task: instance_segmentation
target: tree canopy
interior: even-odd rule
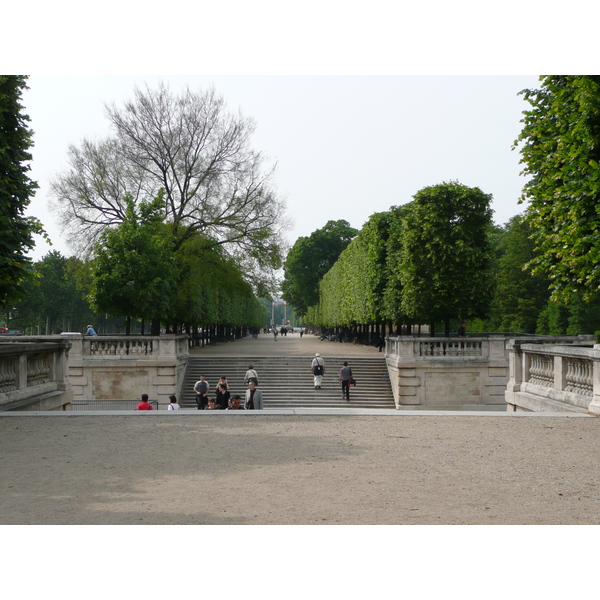
[[[450,319],[459,316],[463,318],[486,315],[493,293],[493,280],[491,276],[491,255],[487,234],[492,214],[490,204],[492,196],[484,193],[478,188],[471,188],[454,181],[424,188],[417,193],[403,215],[403,249],[399,267],[402,280],[402,311],[416,322],[427,322],[432,323],[443,321],[448,336]]]
[[[300,237],[290,250],[284,264],[284,279],[281,286],[283,299],[294,306],[297,313],[301,316],[305,315],[309,307],[319,303],[319,282],[334,264],[342,252],[359,232],[344,220],[329,220],[325,226],[315,231],[309,237]]]
[[[23,89],[27,89],[25,76],[7,75],[0,75],[0,305],[5,305],[22,295],[22,281],[33,276],[32,261],[26,256],[26,252],[34,247],[33,233],[43,233],[41,223],[33,217],[25,217],[24,213],[38,186],[28,176],[32,157],[29,151],[33,144],[32,133],[28,128],[29,117],[22,112],[23,108],[20,102]]]
[[[126,205],[124,219],[118,227],[105,230],[96,245],[92,271],[93,279],[90,297],[95,310],[117,316],[164,320],[169,314],[171,303],[174,297],[178,274],[176,263],[173,254],[171,236],[165,234],[163,223],[163,201],[161,192],[152,203],[140,202],[137,207],[129,196],[124,199]]]
[[[250,119],[228,113],[223,99],[212,90],[195,93],[188,89],[177,95],[161,84],[157,89],[135,89],[134,98],[120,107],[106,107],[115,135],[100,141],[84,140],[80,146],[70,146],[68,158],[69,167],[54,180],[52,188],[56,197],[56,206],[70,233],[72,243],[90,247],[105,229],[124,221],[127,207],[124,198],[131,196],[134,202],[156,197],[159,189],[163,189],[165,220],[171,224],[176,249],[199,233],[215,247],[222,246],[238,263],[243,272],[260,279],[265,270],[280,268],[284,244],[281,233],[286,225],[285,205],[270,182],[273,170],[263,168],[264,156],[250,147],[250,139],[255,123]]]
[[[545,76],[540,78],[541,88],[521,92],[532,108],[524,112],[523,128],[514,146],[522,144],[521,151],[524,175],[530,176],[523,190],[522,201],[529,202],[527,211],[537,252],[529,266],[536,273],[545,273],[550,279],[553,298],[565,301],[581,292],[584,299],[591,299],[600,288],[600,76]]]

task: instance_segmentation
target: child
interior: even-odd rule
[[[177,402],[176,398],[173,394],[169,397],[170,403],[167,410],[172,411],[176,410],[180,410],[180,406]]]

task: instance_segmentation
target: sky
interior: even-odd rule
[[[37,260],[52,249],[67,255],[71,253],[49,204],[51,179],[65,170],[68,145],[79,145],[84,138],[100,139],[113,134],[105,112],[106,105],[120,105],[132,97],[134,88],[154,88],[163,81],[175,92],[188,87],[196,92],[212,87],[223,96],[230,111],[252,118],[257,126],[251,140],[253,148],[265,154],[267,164],[277,164],[272,182],[286,203],[293,225],[286,235],[290,245],[300,236],[307,236],[330,220],[344,219],[359,230],[373,213],[410,202],[414,194],[424,187],[452,180],[493,195],[494,222],[501,225],[525,208],[517,203],[524,183],[518,150],[512,148],[521,128],[520,118],[527,105],[519,91],[538,86],[538,75],[411,75],[273,75],[212,76],[190,75],[75,75],[31,74],[22,101],[34,135],[31,178],[40,185],[28,212],[42,220],[53,244],[52,248],[40,237],[32,256]]]
[[[538,85],[538,73],[596,72],[594,19],[581,19],[585,0],[573,0],[568,11],[538,10],[548,2],[506,0],[501,7],[472,1],[412,3],[371,0],[367,11],[362,4],[335,0],[308,0],[300,7],[267,0],[226,0],[209,4],[172,0],[164,10],[140,10],[138,2],[106,0],[101,9],[69,0],[59,0],[27,12],[27,30],[5,28],[0,39],[0,72],[30,74],[29,87],[22,98],[34,135],[32,177],[40,185],[28,211],[42,221],[54,245],[50,247],[40,237],[31,257],[39,259],[51,249],[71,254],[49,205],[51,178],[66,168],[67,148],[86,137],[101,138],[112,134],[103,107],[132,97],[135,86],[155,86],[161,80],[175,90],[188,86],[194,91],[214,86],[231,110],[256,120],[252,146],[278,165],[273,179],[294,223],[286,236],[290,244],[324,226],[328,220],[344,219],[359,230],[372,214],[407,202],[423,187],[453,180],[493,195],[494,222],[501,225],[525,208],[517,203],[524,183],[517,150],[512,150],[526,104],[518,92]],[[23,18],[23,8],[15,4],[2,8],[5,21]]]

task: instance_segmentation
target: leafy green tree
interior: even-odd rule
[[[383,312],[384,318],[397,326],[404,324],[410,324],[402,310],[403,284],[402,267],[404,240],[404,223],[403,216],[410,207],[410,203],[397,207],[391,207],[389,214],[389,232],[386,244],[386,267],[387,279],[383,293]]]
[[[299,237],[289,252],[284,263],[284,279],[281,286],[283,300],[294,306],[296,313],[300,316],[306,315],[308,308],[319,303],[319,282],[334,264],[342,252],[359,232],[344,220],[328,221],[324,227],[315,231],[309,237]]]
[[[117,228],[104,230],[96,246],[93,267],[93,279],[90,297],[96,310],[114,315],[154,320],[152,334],[160,333],[156,323],[168,316],[170,306],[174,296],[177,279],[177,269],[172,249],[173,239],[166,233],[163,223],[164,214],[162,192],[151,203],[139,202],[137,208],[131,197],[126,197],[125,218]]]
[[[20,284],[26,279],[34,276],[31,259],[26,256],[27,251],[34,247],[33,233],[43,234],[41,223],[33,217],[25,217],[24,213],[38,185],[29,178],[28,174],[32,157],[29,150],[33,144],[32,133],[28,128],[29,117],[22,112],[23,107],[20,102],[23,89],[27,89],[25,76],[7,75],[0,75],[0,305],[7,307],[24,293]]]
[[[450,335],[450,322],[452,318],[482,317],[487,313],[493,293],[493,281],[490,275],[491,255],[487,233],[492,213],[490,207],[491,195],[483,193],[479,188],[471,188],[454,181],[424,188],[417,193],[403,216],[403,248],[400,269],[403,284],[402,311],[416,321],[430,322],[434,334],[434,323],[442,321],[445,325],[445,335]]]
[[[98,317],[91,310],[86,298],[89,286],[80,281],[80,274],[85,272],[82,261],[74,257],[65,257],[56,251],[51,251],[33,265],[38,277],[23,283],[25,292],[22,299],[15,305],[13,321],[15,326],[32,329],[37,333],[60,333],[65,330],[74,331],[83,331],[86,324],[92,322],[99,322]]]
[[[550,296],[548,278],[539,273],[533,274],[524,267],[535,258],[535,245],[531,237],[531,229],[527,215],[517,215],[506,224],[504,235],[498,239],[497,248],[501,253],[496,274],[497,286],[494,310],[497,315],[498,327],[499,331],[510,331],[526,333],[535,333],[539,315],[545,308]]]
[[[600,287],[600,76],[545,76],[540,78],[541,88],[521,92],[532,108],[524,112],[523,128],[514,146],[522,143],[521,152],[524,167],[523,174],[529,176],[523,190],[522,200],[529,203],[527,211],[532,227],[532,233],[538,253],[529,264],[534,273],[544,273],[550,278],[553,298],[565,302],[573,295],[581,293],[584,300],[592,299]]]
[[[164,190],[163,201],[166,222],[171,225],[175,251],[192,236],[200,235],[210,241],[214,248],[221,247],[238,262],[243,273],[259,282],[270,269],[280,269],[284,244],[281,231],[286,227],[285,205],[271,183],[273,169],[265,168],[263,155],[250,147],[250,139],[255,127],[253,120],[228,113],[223,99],[212,90],[196,93],[188,89],[179,94],[174,94],[163,83],[156,89],[135,90],[133,99],[120,107],[107,107],[107,115],[114,129],[114,136],[99,142],[86,140],[78,147],[70,146],[68,159],[69,167],[54,180],[53,187],[59,212],[75,246],[94,243],[105,228],[112,228],[126,220],[126,193],[133,194],[135,202],[157,195],[159,189]]]

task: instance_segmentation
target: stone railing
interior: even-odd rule
[[[481,359],[492,358],[509,358],[504,345],[507,338],[500,336],[456,338],[448,338],[410,337],[406,336],[398,337],[388,336],[386,342],[386,355],[392,357],[449,359],[460,358],[476,358]]]
[[[119,335],[109,336],[83,336],[78,333],[74,334],[66,333],[62,335],[68,338],[73,345],[71,353],[73,356],[92,357],[117,357],[127,359],[145,359],[154,360],[160,356],[189,356],[189,344],[187,335],[139,336],[123,336]]]
[[[386,361],[397,408],[419,408],[453,410],[506,410],[505,393],[508,376],[508,354],[506,348],[506,336],[494,336],[458,338],[422,337],[401,336],[397,337],[388,336],[386,340]]]
[[[71,344],[66,340],[41,341],[37,338],[33,339],[20,337],[3,337],[0,341],[0,410],[58,410],[72,401],[72,390],[69,382],[67,356]]]
[[[600,415],[600,346],[594,344],[592,339],[587,341],[581,338],[558,338],[554,340],[543,340],[533,343],[529,340],[511,340],[507,346],[509,353],[509,381],[507,385],[506,400],[510,410],[591,412]]]
[[[145,392],[153,399],[168,404],[168,396],[172,394],[179,395],[189,355],[189,339],[187,335],[135,336],[112,335],[84,336],[78,333],[67,333],[63,334],[73,345],[69,355],[69,373],[75,401],[135,399]]]

